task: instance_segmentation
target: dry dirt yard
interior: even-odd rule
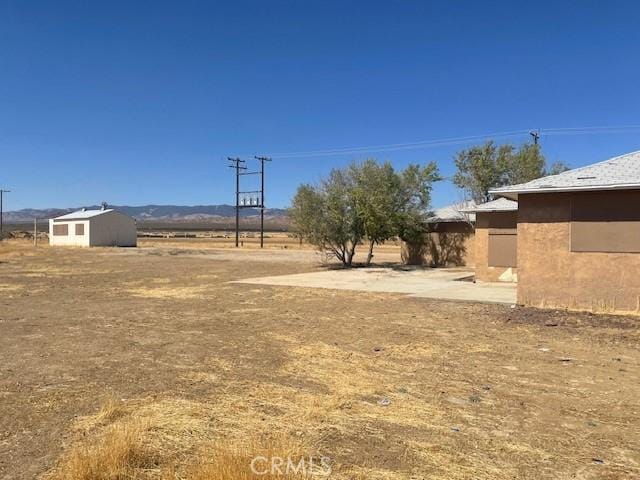
[[[227,283],[242,278],[321,270],[311,252],[214,250],[188,244],[157,245],[148,243],[137,249],[56,249],[6,242],[0,246],[0,479],[62,478],[163,479],[216,478],[190,474],[208,453],[233,445],[260,445],[276,441],[314,459],[321,455],[332,458],[332,479],[609,479],[640,478],[640,319],[530,310],[499,305],[447,302],[388,294]],[[111,435],[118,429],[128,431],[145,456],[123,456],[129,464],[109,478],[93,472],[79,477],[78,464],[94,455],[98,471]]]

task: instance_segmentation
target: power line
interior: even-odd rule
[[[640,130],[640,125],[627,125],[625,126],[606,126],[584,127],[537,129],[529,129],[461,137],[457,137],[391,144],[319,150],[272,153],[269,157],[282,159],[293,158],[304,158],[366,153],[420,149],[467,144],[472,141],[488,139],[516,137],[528,134],[534,136],[534,144],[538,141],[540,137],[597,134],[630,133]]]
[[[582,127],[578,127],[556,128],[544,129],[544,131],[549,132],[559,132],[582,131],[598,131],[619,130],[623,129],[626,130],[636,130],[640,129],[640,125],[618,125],[616,126],[598,126]]]
[[[633,133],[634,132],[640,130],[640,125],[632,125],[628,126],[597,127],[571,128],[566,128],[546,130],[544,132],[544,136],[565,136],[578,135],[601,134]]]
[[[476,135],[464,137],[454,137],[441,139],[402,143],[370,146],[354,147],[348,148],[295,152],[275,153],[269,155],[273,158],[292,158],[318,156],[326,156],[342,154],[359,153],[423,148],[433,146],[438,146],[461,143],[488,138],[502,138],[527,134],[530,130],[519,130],[508,132],[501,132],[483,135]]]

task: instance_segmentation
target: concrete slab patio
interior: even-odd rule
[[[458,268],[448,269],[433,269],[427,268],[405,269],[371,267],[373,268],[339,269],[308,273],[252,278],[231,282],[237,283],[315,288],[376,292],[403,293],[410,296],[439,299],[511,304],[516,303],[516,285],[512,283],[488,283],[467,281],[473,274],[472,270]]]

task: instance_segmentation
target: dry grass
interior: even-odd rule
[[[188,469],[184,478],[188,480],[253,480],[261,479],[268,480],[279,479],[283,480],[311,478],[316,469],[322,469],[320,460],[305,453],[302,443],[285,436],[280,436],[263,440],[249,439],[245,442],[231,445],[219,444],[210,449],[203,451],[196,463]]]
[[[102,425],[106,425],[112,423],[116,420],[126,415],[128,411],[123,402],[113,397],[109,397],[103,404],[99,412],[94,418],[95,424]]]
[[[173,286],[169,287],[138,287],[128,289],[128,292],[133,296],[145,298],[168,299],[188,299],[203,298],[205,297],[205,293],[209,288],[206,286],[182,287]]]
[[[638,473],[638,370],[637,327],[598,326],[590,316],[548,316],[518,309],[416,300],[393,295],[269,287],[239,287],[225,283],[241,276],[298,272],[308,267],[286,266],[277,253],[255,254],[238,263],[229,253],[216,263],[147,255],[143,250],[112,251],[48,249],[36,259],[0,260],[3,284],[24,285],[24,294],[3,295],[0,344],[5,391],[1,393],[0,478],[31,479],[47,468],[53,480],[205,480],[209,478],[248,478],[247,459],[261,451],[291,451],[308,456],[327,455],[335,462],[331,479],[347,480],[359,476],[368,480],[563,478],[631,478]],[[188,292],[205,285],[201,298],[185,301],[161,293]],[[146,288],[163,300],[133,297],[129,290]],[[100,409],[94,400],[112,392],[126,400],[108,399]],[[47,279],[47,269],[74,273]],[[289,446],[290,439],[303,443],[301,450]],[[60,453],[59,441],[74,436]],[[56,466],[50,463],[51,455],[62,454]],[[557,328],[544,327],[547,321],[559,322]],[[28,277],[36,271],[46,275],[41,279]]]
[[[303,439],[283,433],[257,434],[253,432],[223,441],[211,439],[212,432],[206,422],[202,422],[203,413],[210,409],[210,405],[185,402],[153,402],[142,405],[127,405],[110,397],[95,415],[81,419],[76,426],[82,438],[67,450],[54,469],[44,477],[48,480],[127,480],[133,479],[200,480],[304,479],[327,467],[319,455],[310,454]]]
[[[24,287],[24,285],[16,284],[4,284],[0,283],[0,293],[9,292],[16,292],[22,290]]]
[[[62,460],[51,477],[52,480],[123,480],[133,478],[140,469],[151,468],[157,466],[157,456],[145,447],[143,442],[146,426],[140,422],[125,422],[109,426],[101,437],[94,443],[82,443],[71,448]]]
[[[29,241],[8,239],[3,239],[0,243],[0,260],[4,261],[19,258],[19,257],[32,256],[42,247],[37,248],[33,247],[33,243]],[[48,245],[44,246],[41,248],[48,248]]]
[[[384,356],[345,350],[322,342],[300,346],[294,337],[279,335],[276,339],[288,346],[288,359],[278,371],[292,379],[310,380],[324,387],[317,392],[265,381],[249,384],[229,382],[223,396],[201,402],[173,399],[136,401],[126,405],[110,398],[95,416],[79,420],[87,439],[94,438],[110,423],[144,422],[148,426],[143,443],[160,462],[145,471],[131,465],[127,466],[137,475],[130,478],[173,480],[245,480],[274,477],[253,474],[250,468],[251,459],[257,456],[292,458],[295,464],[318,451],[340,461],[351,460],[334,468],[333,478],[405,479],[409,472],[390,465],[384,467],[368,460],[366,456],[353,458],[353,451],[361,441],[388,442],[387,434],[374,423],[383,415],[387,428],[401,431],[418,427],[428,434],[429,441],[398,438],[388,445],[404,463],[420,463],[443,478],[469,478],[482,466],[485,478],[508,478],[517,472],[494,470],[480,459],[470,459],[458,449],[467,441],[463,435],[453,439],[450,429],[442,427],[450,422],[464,422],[472,407],[464,390],[450,389],[446,396],[424,391],[413,383],[413,370],[432,364],[432,377],[441,377],[442,364],[433,360],[443,354],[436,345],[416,344],[404,349],[389,347]],[[96,448],[76,447],[68,458],[78,458],[76,451],[86,452],[79,464],[91,464],[87,452],[97,457],[96,464],[104,464],[102,451]],[[539,459],[545,455],[535,446],[513,440],[509,445],[528,457]],[[217,381],[213,370],[190,373],[192,380]],[[483,451],[502,456],[488,439]],[[307,478],[300,472],[291,476],[277,475],[277,478]],[[55,477],[55,480],[78,480],[91,477]],[[385,407],[377,403],[387,397],[391,403]],[[489,427],[484,425],[476,430],[481,434]],[[488,398],[482,401],[489,407],[493,402]],[[262,438],[262,432],[268,432],[269,438]],[[312,452],[305,445],[315,445]]]

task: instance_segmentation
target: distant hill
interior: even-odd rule
[[[185,223],[199,223],[214,222],[228,219],[235,216],[235,206],[223,204],[218,205],[181,206],[177,205],[109,206],[109,207],[135,218],[140,222]],[[4,221],[8,223],[21,223],[32,222],[34,218],[47,219],[82,209],[82,207],[70,208],[26,209],[4,212]],[[265,209],[265,219],[287,220],[287,212],[283,209]],[[260,212],[257,208],[244,208],[240,210],[241,217],[257,217]],[[101,206],[86,206],[87,209],[97,209]]]

